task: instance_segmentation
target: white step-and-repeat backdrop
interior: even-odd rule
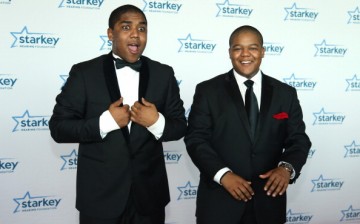
[[[135,0],[131,1],[119,0],[0,0],[0,213],[0,224],[77,224],[79,215],[75,208],[75,180],[77,164],[77,144],[57,144],[50,138],[48,123],[57,95],[67,78],[71,66],[75,63],[93,58],[101,54],[107,54],[112,47],[106,35],[108,15],[119,5],[130,3],[139,7],[146,13],[149,23],[148,44],[144,54],[154,59],[173,66],[187,113],[191,105],[196,83],[230,70],[231,64],[228,55],[228,38],[231,32],[240,25],[249,24],[255,26],[263,33],[266,51],[262,66],[262,71],[296,88],[302,105],[308,133],[313,143],[307,162],[297,183],[289,188],[287,215],[288,224],[307,224],[360,223],[360,60],[360,0],[339,1],[335,0],[320,1],[302,0],[295,1],[283,0]],[[186,153],[183,140],[165,144],[164,158],[167,164],[171,195],[171,201],[166,210],[166,224],[195,224],[194,212],[199,174]]]

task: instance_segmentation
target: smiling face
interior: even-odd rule
[[[251,78],[259,71],[262,59],[264,56],[265,50],[262,45],[262,42],[257,34],[249,30],[238,32],[238,33],[231,37],[230,43],[229,54],[233,67],[237,73],[249,79]]]
[[[137,12],[130,11],[121,15],[115,24],[113,28],[108,28],[107,32],[109,40],[113,41],[112,42],[112,51],[126,61],[132,63],[137,61],[142,54],[146,46],[147,40],[147,24],[146,20],[142,14]]]

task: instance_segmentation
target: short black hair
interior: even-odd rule
[[[235,36],[243,32],[250,32],[255,34],[258,38],[261,45],[262,47],[263,45],[263,37],[260,31],[254,27],[253,27],[249,25],[243,25],[245,26],[241,26],[234,30],[230,36],[229,41],[229,45],[231,48],[231,45]]]
[[[128,12],[132,12],[141,14],[144,18],[147,23],[147,21],[146,17],[143,11],[139,8],[133,5],[127,4],[128,5],[123,5],[119,7],[112,11],[112,12],[110,15],[108,23],[109,28],[114,29],[114,27],[116,23],[120,18],[122,15]]]

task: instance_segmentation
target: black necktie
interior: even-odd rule
[[[256,96],[253,91],[253,86],[254,82],[252,80],[248,80],[243,83],[247,86],[247,88],[245,96],[245,104],[246,112],[247,112],[250,125],[252,134],[254,136],[256,128],[258,116],[258,112],[259,112],[257,100]]]
[[[119,69],[123,68],[123,67],[127,66],[138,72],[140,71],[141,65],[141,60],[137,60],[136,62],[132,63],[130,63],[126,61],[119,59],[121,58],[117,58],[115,59],[114,59],[116,63],[116,68]]]

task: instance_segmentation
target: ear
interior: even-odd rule
[[[113,30],[110,28],[108,28],[107,31],[108,39],[111,41],[113,41]]]

